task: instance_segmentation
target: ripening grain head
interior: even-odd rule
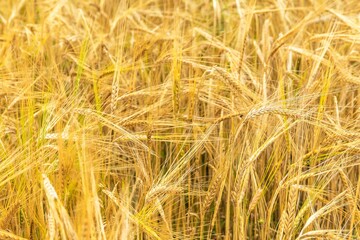
[[[210,1],[148,0],[98,0],[80,1],[0,0],[0,214],[0,238],[19,239],[289,239],[360,239],[358,200],[360,191],[359,172],[360,115],[359,108],[360,64],[359,1],[214,0]]]

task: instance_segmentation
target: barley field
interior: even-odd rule
[[[130,240],[157,239],[295,240],[316,239],[360,240],[360,3],[355,0],[78,0],[0,0],[0,239],[110,239]]]

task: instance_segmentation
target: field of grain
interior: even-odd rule
[[[121,239],[180,239],[273,240],[338,239],[351,240],[360,239],[360,5],[356,0],[57,0],[0,0],[0,239]]]

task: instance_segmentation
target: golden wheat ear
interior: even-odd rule
[[[5,239],[20,240],[26,240],[26,238],[23,238],[9,232],[2,230],[0,230],[0,238]]]
[[[46,194],[49,206],[50,214],[48,220],[49,232],[49,236],[54,236],[54,226],[52,222],[54,216],[55,222],[55,226],[59,227],[62,238],[67,238],[76,240],[78,238],[73,226],[72,222],[65,208],[62,204],[53,186],[48,178],[46,174],[42,174],[43,182],[44,189]]]

